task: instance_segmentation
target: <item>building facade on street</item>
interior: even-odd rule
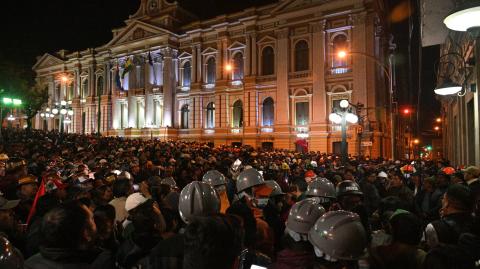
[[[442,104],[442,118],[443,154],[448,159],[455,165],[480,165],[480,118],[478,86],[480,74],[480,64],[475,59],[475,50],[478,54],[480,50],[480,38],[472,36],[469,32],[452,32],[441,47],[440,54],[444,56],[442,61],[448,64],[441,64],[440,71],[438,77],[440,83],[448,77],[455,82],[464,87],[460,95],[446,96],[439,96],[438,98]]]
[[[273,4],[250,8],[237,13],[221,15],[207,20],[200,20],[177,4],[162,0],[142,0],[138,11],[126,20],[126,26],[113,31],[113,39],[103,46],[75,52],[62,51],[43,54],[34,66],[38,83],[48,88],[50,96],[49,104],[36,118],[36,129],[59,129],[62,124],[65,132],[91,134],[99,132],[103,135],[116,136],[192,140],[212,142],[216,145],[238,143],[259,147],[294,149],[306,142],[309,150],[325,152],[339,152],[341,137],[340,126],[330,123],[327,115],[345,98],[353,105],[361,104],[358,109],[359,123],[348,126],[348,148],[350,154],[391,157],[393,145],[391,141],[391,125],[392,97],[389,89],[391,82],[384,71],[389,55],[389,36],[386,23],[384,1],[370,0],[327,0],[305,1],[283,0]],[[50,116],[54,106],[73,110],[60,116]],[[347,57],[337,57],[338,51],[347,51]]]

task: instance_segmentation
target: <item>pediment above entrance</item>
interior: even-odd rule
[[[133,21],[113,38],[106,46],[109,47],[120,45],[141,40],[150,38],[150,37],[162,35],[174,35],[173,33],[167,30],[141,21],[136,20]]]

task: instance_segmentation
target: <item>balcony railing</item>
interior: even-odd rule
[[[306,78],[311,77],[311,73],[312,74],[310,70],[306,70],[308,71],[304,71],[294,72],[289,74],[289,79],[295,79]]]
[[[335,67],[330,69],[330,73],[333,75],[337,75],[344,74],[351,72],[353,70],[349,67]]]

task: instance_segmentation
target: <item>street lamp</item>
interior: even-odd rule
[[[388,80],[389,84],[390,99],[391,115],[390,119],[391,129],[391,145],[390,143],[391,149],[392,159],[396,158],[395,136],[396,124],[394,117],[396,111],[394,107],[394,81],[392,77],[393,73],[392,68],[393,70],[393,64],[394,58],[393,54],[390,54],[389,59],[389,66],[383,63],[378,59],[374,56],[363,52],[354,52],[343,50],[341,50],[336,53],[337,57],[341,59],[345,59],[349,55],[355,56],[356,55],[360,55],[365,57],[371,60],[380,67]],[[389,49],[394,49],[394,46]]]
[[[68,124],[72,122],[71,121],[70,117],[73,116],[74,112],[72,108],[70,106],[70,102],[67,102],[63,100],[59,102],[61,103],[55,103],[53,108],[45,108],[45,112],[40,113],[40,116],[45,120],[49,118],[52,118],[56,116],[59,116],[60,120],[60,133],[64,133],[64,124]]]
[[[480,5],[478,1],[464,1],[460,6],[444,19],[444,23],[450,30],[462,32],[468,32],[475,40],[476,47],[475,50],[475,62],[477,66],[480,61],[480,20],[478,19],[480,16]],[[452,95],[456,94],[459,96],[464,96],[467,90],[466,84],[468,79],[465,71],[463,71],[464,76],[462,84],[453,82],[449,76],[434,90],[437,95]],[[439,60],[448,55],[457,56],[461,61],[463,70],[466,70],[467,64],[462,54],[457,53],[448,53],[441,56]],[[465,92],[461,93],[464,88]]]
[[[329,114],[329,120],[336,124],[341,124],[342,139],[341,144],[341,148],[342,162],[345,164],[348,158],[347,141],[347,133],[346,135],[347,128],[346,123],[350,123],[354,124],[358,122],[358,116],[352,112],[352,107],[348,101],[349,100],[340,100],[340,108],[334,108],[332,113]]]

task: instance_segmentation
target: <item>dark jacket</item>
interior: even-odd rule
[[[439,220],[434,221],[431,223],[435,230],[439,242],[445,244],[456,244],[461,234],[470,232],[473,224],[474,219],[470,213],[467,212],[463,213],[456,213],[448,215],[443,218]]]
[[[143,269],[148,263],[148,258],[150,254],[153,247],[159,242],[160,238],[152,236],[148,238],[144,237],[139,238],[134,236],[128,239],[122,243],[118,249],[116,256],[116,266],[120,268],[130,268],[141,265]]]
[[[394,244],[372,248],[369,251],[369,259],[370,269],[401,269],[406,268],[419,269],[423,268],[423,261],[425,257],[425,252],[416,248],[415,246],[411,246],[404,244],[393,243]]]
[[[107,269],[114,268],[113,260],[110,252],[102,252],[96,249],[87,251],[74,249],[40,248],[40,252],[26,260],[24,266],[25,269],[84,269]]]
[[[458,244],[448,245],[440,245],[432,249],[427,255],[424,264],[425,269],[475,269],[475,261],[480,260],[480,238],[470,233],[461,234]]]
[[[313,268],[315,258],[313,252],[314,251],[309,252],[305,252],[297,251],[289,249],[285,249],[277,253],[277,258],[276,262],[269,267],[269,269],[295,269],[300,268],[305,269],[309,269]]]
[[[148,268],[163,269],[181,269],[183,265],[184,247],[184,238],[182,234],[180,234],[173,237],[161,241],[152,249],[148,258]]]
[[[363,203],[366,208],[367,212],[370,216],[376,211],[380,202],[380,196],[379,192],[377,188],[374,184],[369,182],[365,180],[362,180],[360,184],[361,189],[364,195],[363,196],[364,198]]]
[[[414,198],[413,193],[409,188],[403,185],[399,187],[391,187],[387,192],[387,196],[395,196],[399,198],[404,202],[405,202],[408,207],[413,207]]]

